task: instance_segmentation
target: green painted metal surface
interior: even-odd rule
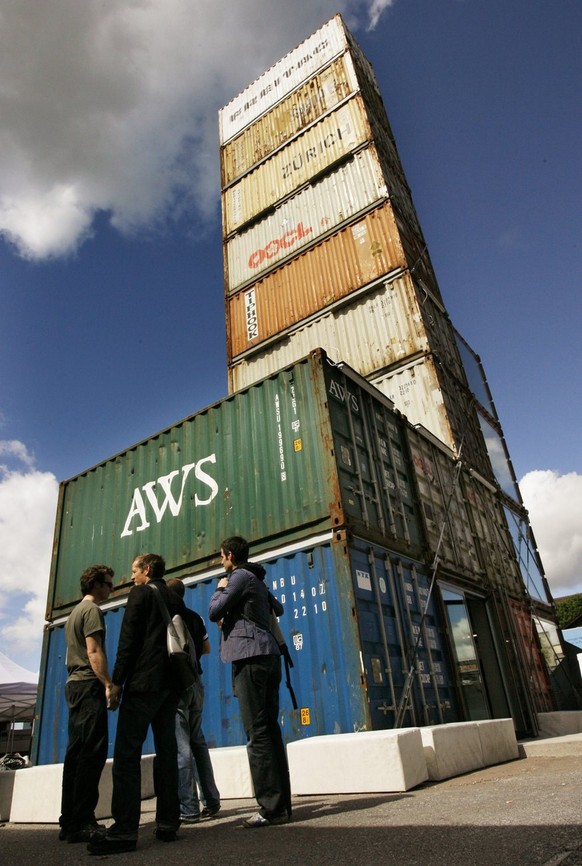
[[[330,363],[321,349],[300,362],[196,414],[61,484],[47,611],[49,619],[79,599],[79,576],[88,565],[101,561],[114,567],[116,586],[128,584],[131,560],[141,552],[160,552],[166,559],[167,571],[184,576],[217,565],[221,540],[238,533],[252,541],[254,553],[283,541],[301,540],[317,532],[345,528],[390,541],[390,545],[417,552],[421,544],[412,495],[414,480],[404,454],[403,421],[354,377]]]

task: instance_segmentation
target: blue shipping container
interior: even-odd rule
[[[424,566],[384,548],[338,534],[316,539],[306,546],[288,545],[262,557],[270,587],[286,608],[280,621],[294,664],[291,676],[299,707],[294,711],[288,691],[282,684],[280,718],[285,742],[309,736],[393,727],[410,664],[416,668],[403,726],[457,720],[453,692],[435,611],[431,603],[424,619],[420,613],[427,594],[429,576]],[[36,764],[63,762],[67,739],[67,711],[64,696],[66,650],[63,619],[46,630],[34,751]],[[219,662],[219,628],[207,621],[212,652],[203,659],[205,691],[204,730],[210,748],[244,744],[245,738],[236,700],[232,694],[230,666]],[[216,587],[216,573],[186,579],[186,604],[206,617],[209,600]],[[124,610],[124,602],[105,606],[108,657],[113,664]],[[113,712],[110,717],[109,752],[112,756],[117,717]],[[144,754],[154,752],[150,733],[144,745]]]

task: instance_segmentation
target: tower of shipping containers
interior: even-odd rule
[[[285,740],[337,733],[512,716],[518,735],[537,734],[537,712],[574,708],[552,603],[481,359],[451,324],[434,273],[372,69],[338,15],[259,78],[220,112],[221,160],[229,396],[60,484],[33,748],[35,763],[62,762],[67,742],[64,626],[78,596],[78,576],[89,562],[107,561],[120,581],[106,606],[108,656],[114,658],[131,582],[126,570],[138,550],[162,550],[169,574],[185,581],[187,605],[204,613],[220,574],[219,544],[227,534],[243,534],[251,540],[253,560],[264,562],[271,587],[286,608],[280,624],[293,657],[298,710],[282,690],[280,719]],[[230,676],[216,651],[205,658],[205,735],[213,747],[239,745],[245,740]],[[115,713],[110,723],[110,753],[116,726]]]
[[[520,693],[532,695],[525,717],[553,707],[547,673],[560,666],[563,654],[554,623],[552,602],[481,361],[453,326],[443,301],[373,70],[338,14],[261,76],[219,112],[229,392],[247,387],[321,346],[334,361],[348,364],[381,391],[408,420],[441,445],[470,472],[458,480],[482,568],[478,579],[440,569],[441,581],[451,580],[451,590],[441,592],[446,613],[462,600],[473,628],[483,613],[470,593],[488,592],[501,640],[515,650],[515,669],[525,671]],[[434,536],[433,552],[442,537],[442,526],[435,522],[429,501],[437,468],[425,454],[413,453],[421,492],[424,482],[428,497],[421,497],[428,534]],[[467,529],[463,521],[453,521],[451,533],[460,539]]]

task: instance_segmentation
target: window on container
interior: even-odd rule
[[[515,549],[524,584],[529,595],[547,604],[551,603],[545,588],[541,570],[538,563],[537,556],[532,543],[527,522],[505,506],[504,508]]]
[[[498,432],[484,417],[479,411],[478,413],[479,421],[495,477],[501,488],[504,492],[518,503],[521,502],[513,471],[509,462],[505,446],[502,438]]]
[[[564,658],[564,653],[559,638],[557,626],[552,622],[538,617],[534,617],[534,621],[539,638],[543,656],[551,672],[555,670]],[[570,642],[565,632],[563,632],[564,638]]]
[[[497,417],[495,411],[490,399],[489,392],[487,387],[483,369],[475,354],[469,348],[465,342],[456,334],[456,341],[470,388],[476,398],[493,417]]]

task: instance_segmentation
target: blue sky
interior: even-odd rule
[[[581,356],[580,137],[582,7],[578,0],[369,0],[291,4],[276,0],[151,0],[147,2],[52,0],[0,0],[0,438],[0,540],[5,560],[0,582],[0,649],[25,666],[37,669],[58,483],[227,394],[218,161],[217,110],[266,69],[340,10],[374,66],[443,296],[454,324],[481,356],[554,593],[582,590]]]

